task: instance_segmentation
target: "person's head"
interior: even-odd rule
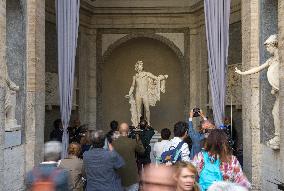
[[[44,161],[53,161],[57,162],[59,159],[60,161],[62,149],[62,144],[60,142],[56,141],[49,141],[44,144]]]
[[[89,130],[85,132],[83,137],[81,138],[80,143],[82,145],[92,145],[92,141],[91,134],[94,130]]]
[[[201,121],[201,128],[200,132],[204,134],[205,136],[205,138],[207,138],[212,130],[215,129],[215,124],[210,120],[205,120]]]
[[[80,125],[80,120],[81,119],[78,118],[74,119],[73,123],[74,127],[79,127]]]
[[[110,122],[110,127],[112,131],[117,131],[118,129],[118,122],[114,120]]]
[[[91,138],[93,145],[94,148],[103,148],[103,147],[105,143],[105,137],[106,139],[105,133],[101,130],[98,130],[91,132]]]
[[[177,191],[199,191],[199,188],[196,182],[197,173],[197,169],[190,163],[181,161],[176,164],[175,163],[176,171],[174,174],[174,178],[177,183]]]
[[[187,135],[188,128],[188,124],[187,123],[183,121],[181,121],[177,122],[174,126],[174,137],[176,137],[185,138]]]
[[[205,150],[215,155],[219,155],[220,158],[222,162],[226,162],[230,161],[231,153],[231,149],[229,149],[228,140],[227,134],[221,129],[215,129],[211,131],[207,139],[206,140],[205,146]]]
[[[135,65],[135,71],[139,72],[143,71],[143,62],[141,61],[137,61]]]
[[[62,128],[62,124],[61,119],[56,119],[53,123],[54,128],[57,129]]]
[[[68,154],[71,155],[79,157],[79,156],[81,152],[81,148],[80,144],[76,143],[72,143],[70,144],[69,145],[68,150]]]
[[[277,50],[278,52],[278,35],[276,34],[272,35],[264,42],[264,44],[267,50],[270,54],[274,54]]]
[[[144,119],[141,119],[139,124],[141,129],[146,129],[148,127],[148,123],[146,119],[142,118]]]
[[[216,182],[211,185],[208,189],[208,191],[249,191],[246,188],[239,185],[238,184],[225,181],[219,181],[221,182]]]
[[[169,140],[169,139],[171,135],[171,131],[167,128],[165,128],[161,130],[161,136],[162,140]]]
[[[126,123],[121,123],[119,129],[119,133],[120,131],[121,136],[128,136],[129,130],[129,125]]]
[[[150,164],[148,165],[147,165],[142,173],[141,177],[142,183],[142,190],[145,191],[176,191],[176,183],[173,177],[175,170],[172,166]]]

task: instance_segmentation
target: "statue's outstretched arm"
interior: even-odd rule
[[[257,67],[252,68],[252,69],[245,71],[243,71],[243,72],[238,69],[236,66],[235,71],[235,72],[241,75],[247,75],[256,73],[268,67],[269,67],[269,62],[267,62]]]
[[[149,72],[147,72],[148,77],[149,77],[156,80],[163,80],[157,76],[156,76]],[[168,75],[163,75],[164,78],[162,79],[167,79],[168,77]]]

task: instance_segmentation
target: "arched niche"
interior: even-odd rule
[[[97,91],[98,99],[97,128],[102,129],[108,129],[109,123],[112,120],[125,121],[130,123],[130,106],[127,99],[124,97],[128,92],[132,82],[132,78],[135,74],[134,65],[138,59],[144,61],[144,69],[156,75],[163,74],[168,74],[169,78],[166,85],[166,93],[161,95],[161,101],[157,103],[156,107],[151,107],[151,121],[154,128],[158,130],[167,127],[171,129],[176,121],[184,119],[188,101],[188,97],[186,95],[186,89],[189,88],[188,71],[186,66],[184,57],[177,47],[169,40],[161,36],[152,34],[153,35],[129,35],[120,39],[111,45],[102,57],[102,61],[98,66],[98,85]]]

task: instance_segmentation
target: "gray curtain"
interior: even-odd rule
[[[206,31],[208,54],[209,75],[211,95],[212,97],[213,114],[215,123],[217,127],[221,126],[223,123],[223,119],[225,115],[225,105],[226,83],[226,74],[227,62],[229,39],[229,28],[230,6],[230,0],[204,0],[205,13]]]
[[[67,150],[69,142],[69,136],[67,130],[69,124],[72,106],[73,83],[74,81],[75,59],[78,33],[79,17],[80,0],[56,0],[56,13],[58,45],[58,70],[59,80],[60,102],[60,109],[63,128],[62,146],[63,146],[62,158],[68,157]]]

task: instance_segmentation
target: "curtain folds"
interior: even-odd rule
[[[73,82],[74,82],[75,59],[77,43],[78,32],[79,20],[79,16],[80,0],[55,0],[56,8],[56,17],[58,45],[58,71],[59,81],[60,103],[60,107],[61,117],[63,128],[62,147],[63,145],[62,159],[68,156],[67,150],[69,142],[69,136],[67,130],[69,123],[72,107]]]
[[[223,120],[225,116],[225,106],[226,84],[227,62],[229,39],[229,28],[230,6],[230,0],[204,0],[206,31],[207,42],[209,71],[210,87],[212,99],[213,114],[215,123],[218,128],[223,124]]]

